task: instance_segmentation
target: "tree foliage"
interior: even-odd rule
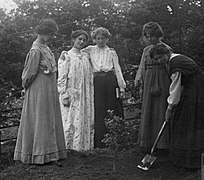
[[[21,82],[20,78],[24,62],[25,57],[33,41],[36,37],[34,29],[42,18],[51,18],[55,20],[59,26],[59,31],[55,38],[50,45],[55,54],[57,59],[60,52],[70,46],[70,36],[72,31],[78,29],[83,29],[89,32],[95,28],[102,26],[108,28],[112,35],[108,45],[116,50],[119,56],[122,67],[127,67],[127,64],[131,64],[138,65],[140,61],[142,50],[144,46],[141,36],[142,26],[149,21],[157,21],[162,27],[165,34],[164,41],[172,47],[177,52],[181,52],[194,58],[203,67],[203,42],[204,34],[203,30],[204,24],[203,6],[202,1],[196,0],[108,0],[34,0],[30,1],[26,0],[14,0],[19,7],[7,14],[0,8],[0,60],[0,76],[6,80],[14,82],[17,86],[21,86]]]

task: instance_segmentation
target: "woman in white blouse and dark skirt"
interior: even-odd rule
[[[95,122],[94,148],[101,148],[105,147],[105,144],[101,142],[107,132],[104,120],[107,116],[107,110],[113,110],[115,115],[123,117],[123,113],[122,102],[119,97],[120,92],[124,92],[126,85],[121,70],[118,60],[118,57],[115,51],[106,45],[110,37],[110,32],[105,28],[101,27],[94,30],[91,34],[91,36],[96,45],[91,45],[86,48],[86,51],[89,53],[92,66],[94,75],[94,95],[95,119],[94,124]]]
[[[156,60],[160,62],[165,64],[169,73],[172,82],[169,89],[169,97],[167,98],[168,106],[166,111],[165,118],[170,120],[171,128],[171,135],[169,157],[170,155],[170,161],[175,165],[187,168],[200,168],[201,164],[201,154],[204,153],[204,92],[204,74],[198,66],[193,60],[188,57],[184,55],[172,53],[164,44],[156,44],[151,50],[150,56]]]

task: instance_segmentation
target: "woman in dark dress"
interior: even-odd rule
[[[165,45],[161,44],[156,44],[151,50],[150,56],[155,59],[155,60],[165,64],[171,79],[171,84],[169,90],[169,97],[167,98],[168,106],[166,112],[165,117],[170,120],[171,128],[171,132],[170,151],[169,153],[171,162],[176,165],[187,168],[200,168],[201,164],[201,154],[204,153],[204,92],[204,74],[197,64],[190,58],[184,55],[172,53]]]

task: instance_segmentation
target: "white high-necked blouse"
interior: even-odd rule
[[[117,81],[119,86],[121,90],[125,89],[126,85],[126,84],[123,77],[120,65],[119,64],[119,60],[117,55],[115,51],[107,46],[103,47],[105,48],[99,48],[96,44],[95,46],[91,45],[83,49],[90,55],[91,65],[92,63],[93,72],[103,72],[114,71],[117,78]]]

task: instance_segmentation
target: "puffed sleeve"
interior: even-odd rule
[[[138,70],[137,71],[135,78],[135,86],[137,86],[140,84],[138,83],[143,83],[144,81],[145,67],[145,60],[146,50],[144,50],[142,55]]]
[[[91,48],[92,47],[88,46],[87,47],[81,50],[82,55],[86,57],[88,59],[90,59],[90,56]]]
[[[115,51],[111,51],[112,55],[113,64],[115,72],[117,79],[118,85],[122,91],[126,88],[126,84],[122,74],[121,67],[120,68],[118,57]]]
[[[90,56],[91,50],[92,49],[91,46],[87,46],[86,48],[82,49],[82,53],[88,60],[89,58],[89,62],[91,66],[92,67],[93,67]]]
[[[39,51],[35,49],[31,50],[29,50],[31,51],[27,54],[24,66],[24,69],[22,75],[22,85],[24,89],[28,89],[29,87],[32,83],[33,82],[38,71],[40,60],[41,54],[40,56],[40,51]]]
[[[177,71],[178,72],[173,73],[170,78],[171,78],[172,81],[170,86],[169,89],[169,96],[167,100],[168,104],[169,104],[168,107],[170,109],[171,109],[179,103],[181,96],[182,89],[181,82],[181,73]]]
[[[61,95],[62,99],[66,99],[68,98],[68,94],[66,90],[67,88],[68,77],[69,65],[69,59],[67,51],[63,51],[60,56],[59,60],[58,61],[58,91]]]

